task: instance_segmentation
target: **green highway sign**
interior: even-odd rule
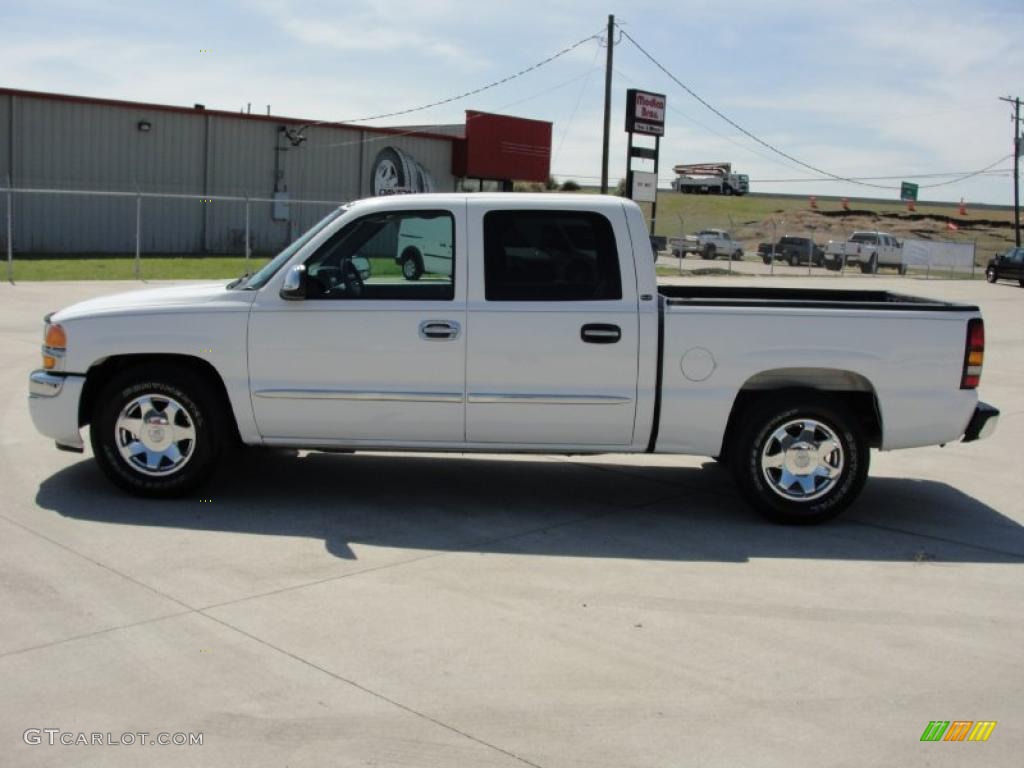
[[[917,201],[919,188],[918,184],[905,181],[901,183],[900,199],[903,201]]]

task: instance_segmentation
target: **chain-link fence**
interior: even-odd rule
[[[286,193],[267,196],[182,194],[160,192],[8,187],[0,189],[4,208],[2,236],[8,281],[14,281],[16,260],[19,266],[35,263],[117,261],[131,260],[131,276],[137,279],[143,278],[147,259],[199,257],[208,261],[205,270],[199,258],[193,260],[195,276],[209,277],[217,258],[231,257],[250,272],[343,202],[332,200],[289,199]]]

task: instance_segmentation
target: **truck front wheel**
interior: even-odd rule
[[[91,422],[90,439],[94,455],[101,469],[114,484],[136,495],[152,497],[176,497],[191,491],[208,477],[216,465],[225,432],[220,428],[226,421],[225,408],[204,381],[187,370],[169,366],[149,366],[129,369],[110,381],[97,399]]]
[[[867,477],[870,455],[864,435],[857,423],[840,404],[812,393],[790,393],[765,400],[746,413],[732,451],[732,468],[742,496],[760,513],[773,522],[788,524],[816,524],[834,518],[854,501],[862,489]]]

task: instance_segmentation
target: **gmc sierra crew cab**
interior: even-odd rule
[[[42,368],[30,374],[30,411],[37,429],[65,450],[84,451],[80,428],[88,424],[92,453],[108,479],[131,493],[152,496],[184,495],[210,475],[223,453],[250,445],[311,449],[594,454],[656,452],[712,456],[730,466],[744,498],[773,521],[817,523],[836,515],[856,498],[867,478],[870,448],[888,450],[979,439],[994,430],[999,411],[978,401],[985,335],[978,308],[879,291],[657,285],[642,210],[623,198],[587,195],[419,194],[356,201],[332,212],[253,275],[232,281],[158,288],[85,301],[45,317]],[[410,232],[427,230],[451,248],[451,266],[411,277],[394,267]]]

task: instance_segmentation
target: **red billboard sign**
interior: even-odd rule
[[[550,176],[552,126],[550,122],[492,114],[467,110],[466,116],[465,140],[457,144],[453,156],[453,175],[465,178],[545,182]]]

